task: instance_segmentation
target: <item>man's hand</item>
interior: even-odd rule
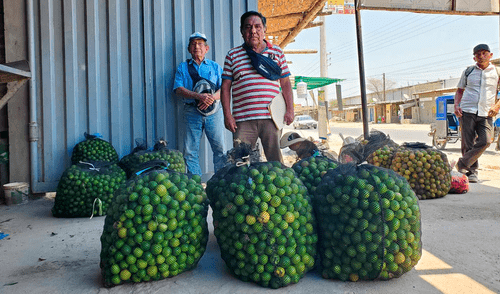
[[[294,118],[293,99],[292,87],[288,76],[284,78],[280,78],[280,83],[282,90],[282,94],[285,101],[286,106],[286,110],[284,118],[285,125],[289,125],[293,122]]]
[[[488,113],[488,117],[492,117],[492,118],[496,117],[497,113],[498,115],[498,110],[496,110],[493,108],[491,108]]]
[[[284,116],[284,121],[286,125],[290,125],[293,122],[294,118],[294,111],[292,108],[291,110],[287,110]]]
[[[488,116],[493,118],[499,113],[500,105],[500,100],[496,102],[497,103],[493,105],[490,109],[488,113]]]
[[[226,129],[227,129],[233,133],[235,133],[237,128],[235,120],[233,116],[231,115],[225,115],[224,117],[224,121]]]
[[[204,110],[214,103],[215,99],[212,94],[204,93],[200,94],[198,101],[199,99],[198,107],[199,109]]]
[[[461,106],[455,105],[454,106],[454,112],[457,117],[461,117],[463,115],[462,110],[460,107]]]
[[[460,105],[464,91],[464,89],[460,88],[458,88],[455,94],[454,101],[454,112],[457,117],[462,117],[463,114]]]

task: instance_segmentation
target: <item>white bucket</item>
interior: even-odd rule
[[[29,186],[28,183],[22,182],[16,182],[12,183],[4,184],[3,187],[5,194],[6,205],[13,205],[27,203],[28,201]]]

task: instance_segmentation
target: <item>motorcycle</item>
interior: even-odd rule
[[[461,139],[461,133],[459,119],[454,113],[454,95],[436,97],[436,122],[430,124],[431,131],[427,134],[432,137],[432,145],[438,149],[443,150],[448,142],[455,143]],[[492,139],[492,143],[497,142],[495,150],[500,151],[500,115],[497,116],[494,122],[494,135]]]

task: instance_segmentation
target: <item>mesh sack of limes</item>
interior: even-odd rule
[[[221,256],[232,273],[241,280],[254,282],[264,287],[279,288],[299,281],[315,264],[317,238],[314,217],[306,188],[298,178],[292,168],[288,168],[277,162],[248,163],[248,162],[228,166],[217,172],[207,183],[207,193],[213,212],[214,233],[221,251]]]
[[[86,162],[93,161],[101,161],[114,163],[118,163],[119,158],[117,153],[114,147],[108,142],[100,138],[100,134],[96,134],[92,135],[87,133],[84,133],[85,138],[86,139],[75,145],[72,154],[71,160],[72,164],[76,164],[82,161]]]
[[[113,193],[126,179],[125,172],[116,164],[112,164],[108,162],[82,162],[73,165],[64,171],[59,181],[56,191],[55,201],[52,210],[53,215],[57,217],[90,217],[94,215],[105,215],[113,200]]]
[[[392,140],[389,135],[377,130],[372,130],[369,134],[367,139],[362,135],[357,138],[352,142],[348,143],[347,144],[348,140],[344,140],[345,144],[341,147],[339,157],[339,162],[344,163],[353,162],[360,163],[365,161],[367,157],[375,151],[385,146],[390,147],[398,147],[399,145]]]
[[[307,157],[296,162],[292,167],[296,173],[298,177],[306,187],[309,193],[307,194],[311,197],[315,196],[317,186],[321,183],[322,177],[326,174],[328,170],[336,168],[339,164],[339,162],[333,159],[323,155],[321,151],[317,151],[313,156]]]
[[[136,140],[137,145],[131,153],[125,156],[120,160],[119,164],[125,171],[129,179],[136,172],[140,171],[144,163],[152,161],[158,162],[163,160],[166,164],[168,169],[183,173],[186,171],[186,165],[182,153],[178,150],[172,149],[168,149],[166,141],[160,139],[154,144],[153,148],[149,149],[147,148],[147,144],[140,140]]]
[[[199,176],[195,175],[191,177],[185,174],[168,170],[164,167],[152,167],[128,180],[122,187],[115,192],[115,200],[111,206],[105,219],[104,228],[101,238],[101,259],[100,264],[105,287],[130,282],[140,282],[163,279],[174,276],[194,268],[204,253],[208,239],[208,228],[206,219],[208,208],[208,201]]]
[[[407,180],[419,199],[431,199],[443,197],[447,195],[451,187],[451,168],[446,154],[438,150],[423,143],[404,143],[403,145],[395,147],[383,147],[373,152],[367,157],[367,161],[374,165],[392,169],[402,176]]]
[[[336,168],[328,171],[317,188],[317,192],[314,198],[314,206],[318,227],[319,242],[318,247],[321,263],[321,274],[325,278],[356,281],[360,280],[387,279],[400,276],[415,266],[420,259],[422,247],[421,238],[421,224],[420,211],[417,197],[405,179],[391,170],[367,164],[359,165],[352,163],[340,165]]]

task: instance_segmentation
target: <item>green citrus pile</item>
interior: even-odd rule
[[[326,174],[328,170],[336,168],[338,166],[338,162],[335,161],[324,156],[311,156],[313,157],[308,157],[299,161],[292,166],[299,178],[307,188],[310,196],[313,197],[316,192],[316,188],[321,182],[322,177]]]
[[[52,210],[53,215],[57,217],[89,217],[93,215],[105,215],[113,200],[113,194],[126,179],[125,173],[117,164],[103,163],[79,163],[72,166],[65,170],[59,181],[56,191],[54,206]]]
[[[421,221],[418,200],[408,183],[405,179],[390,170],[369,165],[344,164],[330,171],[323,177],[323,181],[317,189],[318,193],[314,199],[314,207],[318,223],[319,243],[318,248],[321,259],[321,274],[325,278],[356,281],[358,280],[387,279],[400,276],[415,266],[420,259],[422,247],[421,240]]]
[[[102,248],[100,265],[106,286],[116,285],[128,282],[140,282],[161,279],[178,275],[183,272],[194,268],[204,253],[208,239],[208,227],[206,219],[208,207],[208,201],[199,176],[194,176],[190,179],[186,174],[163,170],[152,170],[134,177],[115,193],[115,200],[112,205],[105,220],[104,229],[101,239]]]
[[[207,193],[213,210],[214,232],[221,251],[222,258],[234,275],[244,281],[252,281],[266,287],[277,288],[286,286],[292,283],[296,283],[314,266],[315,262],[317,235],[315,231],[312,207],[308,200],[307,189],[297,177],[293,169],[284,167],[279,162],[268,162],[221,169],[207,184]]]
[[[392,147],[380,149],[372,153],[367,159],[368,162],[374,165],[392,169],[402,176],[407,180],[419,199],[430,199],[443,197],[448,194],[451,186],[451,169],[446,155],[440,151],[434,148],[411,148],[404,145],[397,148]]]
[[[90,135],[85,134],[87,139],[79,143],[73,149],[71,158],[72,164],[76,164],[81,161],[85,162],[94,161],[101,161],[106,162],[117,163],[119,159],[118,155],[114,147],[110,143],[106,141]]]
[[[186,171],[186,167],[184,159],[182,154],[180,151],[172,149],[161,149],[159,150],[148,150],[133,152],[130,154],[125,156],[121,159],[119,163],[122,168],[126,171],[128,177],[130,177],[136,172],[140,170],[144,163],[155,161],[160,161],[166,163],[167,169],[183,173]]]

